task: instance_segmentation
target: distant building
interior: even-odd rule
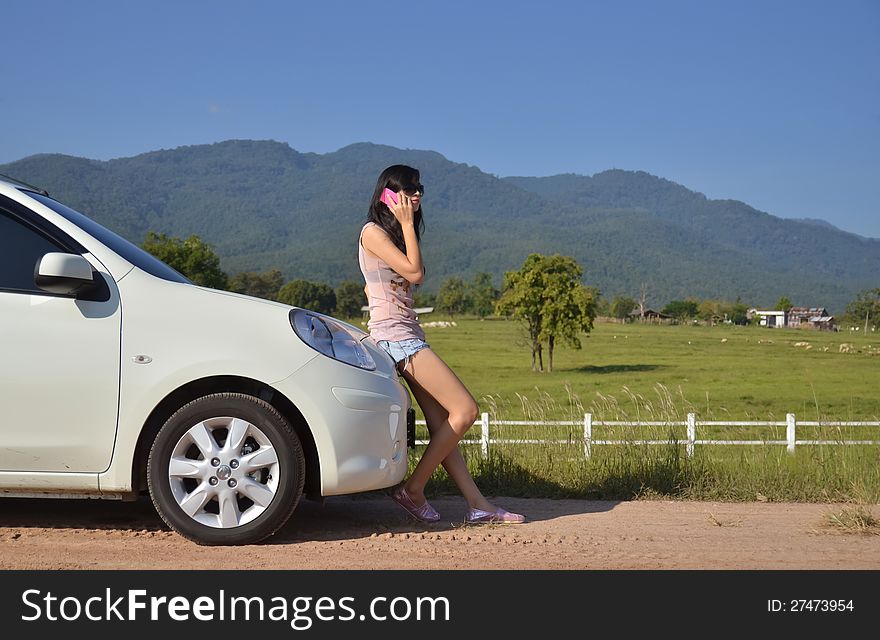
[[[819,329],[834,330],[835,324],[833,316],[829,315],[826,308],[816,307],[817,308],[793,307],[788,311],[788,327],[812,328]]]
[[[433,306],[429,307],[420,307],[414,308],[415,313],[418,315],[429,313],[434,311],[434,307]],[[368,317],[370,308],[368,304],[361,307],[361,311],[365,314],[365,317]]]
[[[787,326],[787,315],[785,311],[771,310],[761,310],[754,308],[747,310],[747,316],[750,320],[756,316],[759,320],[758,325],[773,328],[782,328]]]
[[[628,313],[628,320],[633,321],[649,322],[653,323],[670,322],[674,320],[674,317],[670,315],[662,313],[653,309],[646,308],[643,315],[638,308]]]
[[[759,317],[759,325],[774,328],[788,327],[793,328],[804,328],[836,331],[837,327],[834,317],[828,314],[826,308],[818,307],[792,307],[788,311],[748,309],[747,318]]]

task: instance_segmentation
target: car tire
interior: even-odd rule
[[[176,532],[194,542],[205,545],[235,545],[255,543],[273,534],[288,521],[302,496],[305,476],[305,459],[300,441],[289,422],[270,404],[252,396],[234,393],[220,393],[201,397],[183,406],[170,417],[158,432],[150,450],[147,467],[147,480],[152,501],[160,517]]]

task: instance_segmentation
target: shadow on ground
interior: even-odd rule
[[[159,531],[168,529],[156,512],[151,501],[146,495],[135,501],[127,502],[115,500],[46,498],[42,499],[18,498],[0,498],[0,527],[66,529],[74,529],[83,528],[101,530]]]
[[[653,371],[659,369],[666,368],[666,365],[640,364],[618,364],[616,365],[606,365],[602,366],[594,365],[588,365],[574,368],[574,370],[587,373],[598,374],[608,374],[630,372],[638,372]]]
[[[416,521],[390,498],[387,492],[376,491],[352,496],[333,496],[320,501],[303,499],[286,525],[261,544],[288,544],[312,541],[339,541],[367,538],[388,533],[444,532],[470,528],[516,527],[521,525],[465,525],[466,504],[460,496],[445,495],[432,497],[431,502],[443,516],[440,522],[431,524]],[[78,499],[44,499],[0,498],[0,528],[30,528],[104,530],[124,532],[163,531],[170,530],[156,513],[148,496],[133,502]],[[557,500],[511,497],[490,498],[497,504],[515,512],[523,513],[533,522],[570,515],[610,511],[618,501]]]
[[[343,496],[326,498],[323,502],[303,501],[286,526],[267,542],[271,544],[282,544],[298,541],[314,540],[329,541],[362,538],[385,534],[440,532],[471,529],[503,528],[510,531],[522,525],[469,525],[464,522],[467,509],[464,499],[459,496],[443,495],[430,498],[431,503],[442,516],[438,523],[425,523],[417,521],[394,502],[386,492],[373,492],[362,496]],[[612,509],[620,502],[616,501],[561,500],[489,496],[493,503],[506,509],[526,515],[530,523],[572,515],[604,512]]]

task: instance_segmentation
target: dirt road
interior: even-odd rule
[[[420,525],[381,493],[366,496],[331,498],[321,503],[303,501],[288,524],[278,534],[262,544],[238,548],[196,546],[166,528],[146,498],[134,503],[104,501],[0,499],[0,569],[567,569],[880,569],[880,536],[839,532],[825,525],[823,515],[840,509],[842,505],[650,501],[610,502],[497,498],[496,503],[530,516],[528,524],[463,526],[464,502],[458,497],[441,497],[431,501],[445,518],[436,525]],[[880,507],[874,506],[873,514],[880,518]]]

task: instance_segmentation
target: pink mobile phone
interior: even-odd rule
[[[387,188],[385,188],[380,198],[381,202],[385,203],[387,206],[391,206],[392,203],[397,205],[398,199],[397,194],[391,190]]]

